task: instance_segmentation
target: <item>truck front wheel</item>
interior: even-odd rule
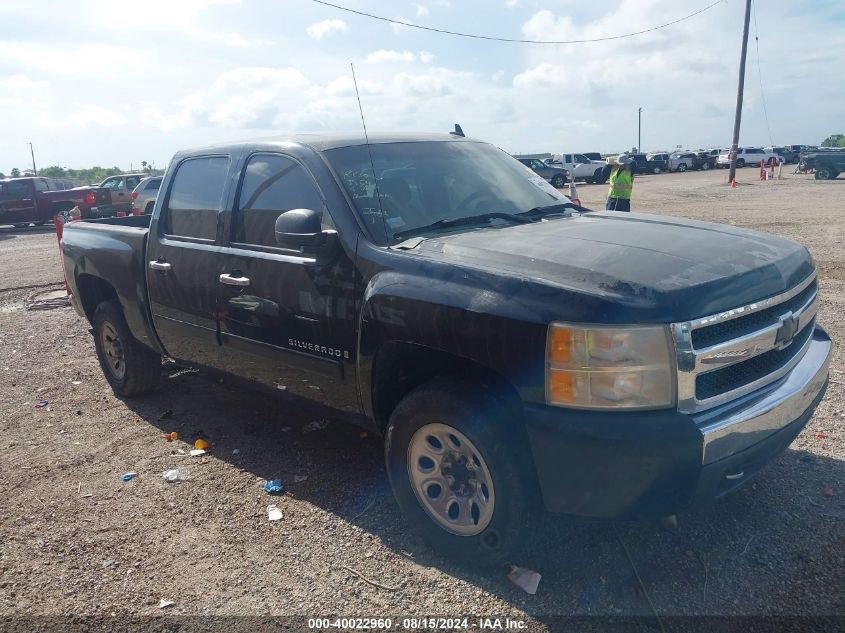
[[[397,501],[409,524],[436,550],[463,564],[494,564],[506,561],[517,548],[536,505],[534,470],[517,406],[496,396],[496,392],[459,378],[435,380],[416,389],[402,400],[391,416],[386,436],[386,460],[390,482]]]
[[[131,397],[141,395],[152,391],[159,381],[161,370],[161,357],[141,344],[133,338],[117,301],[102,301],[95,310],[93,318],[93,327],[97,356],[105,376],[113,390],[118,396]]]

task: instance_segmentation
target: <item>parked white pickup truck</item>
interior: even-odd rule
[[[566,169],[573,180],[581,179],[589,183],[601,183],[605,181],[604,169],[607,164],[603,161],[591,160],[582,154],[563,153],[554,157],[551,164]]]

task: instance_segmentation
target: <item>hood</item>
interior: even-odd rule
[[[626,213],[592,213],[530,224],[480,229],[426,239],[414,250],[420,255],[501,274],[641,309],[640,317],[647,320],[678,321],[700,317],[743,305],[785,291],[814,272],[814,263],[808,251],[799,243],[775,236],[724,225],[660,216]],[[635,312],[626,310],[629,319]]]

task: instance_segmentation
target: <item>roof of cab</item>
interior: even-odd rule
[[[292,149],[298,147],[306,147],[318,152],[352,146],[365,145],[366,141],[363,133],[315,133],[254,139],[241,142],[218,144],[179,151],[177,156],[261,149]],[[462,142],[478,140],[451,134],[423,133],[373,133],[368,136],[369,144],[421,142]]]

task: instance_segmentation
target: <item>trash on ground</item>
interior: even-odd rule
[[[82,383],[82,381],[74,380],[76,381],[72,381],[72,384],[75,385],[81,385]]]
[[[282,519],[283,517],[282,511],[275,505],[271,505],[267,507],[268,517],[269,521],[277,521]]]
[[[189,479],[189,475],[188,471],[184,469],[179,468],[177,469],[171,469],[167,470],[162,473],[162,477],[168,482],[172,483],[176,483],[185,481]]]
[[[123,473],[122,480],[125,481],[130,481],[136,477],[137,473],[133,471],[131,471],[124,474]]]
[[[281,480],[277,479],[272,480],[267,480],[264,485],[264,491],[270,494],[281,494],[283,487]]]
[[[828,437],[828,435],[824,433],[818,433],[814,436],[818,439],[827,439]]]
[[[824,496],[828,497],[832,497],[834,493],[833,492],[833,488],[830,486],[824,486],[821,491]]]
[[[232,450],[232,455],[236,455],[240,453],[240,449],[236,448]]]
[[[325,419],[318,420],[314,420],[303,427],[302,433],[303,435],[308,434],[314,431],[326,429],[329,425],[329,421]]]
[[[294,478],[294,482],[296,483],[300,483],[305,481],[309,478],[308,477],[307,475],[295,475]]]
[[[210,443],[204,439],[197,439],[194,443],[194,448],[201,450],[208,450],[210,447]]]
[[[209,459],[206,457],[202,457],[198,462],[198,464],[205,464],[209,463]]]
[[[204,449],[194,449],[189,452],[190,457],[191,456],[201,456],[206,454],[208,452]]]
[[[174,431],[174,432],[166,433],[162,436],[167,442],[173,441],[178,439],[178,433]]]
[[[40,400],[34,405],[36,409],[39,409],[47,407],[49,403],[48,402],[47,400]]]
[[[541,578],[540,574],[531,570],[513,565],[511,565],[510,570],[507,577],[510,582],[532,595],[536,594]]]
[[[161,598],[159,604],[159,609],[163,609],[171,606],[175,604],[175,602]]]

